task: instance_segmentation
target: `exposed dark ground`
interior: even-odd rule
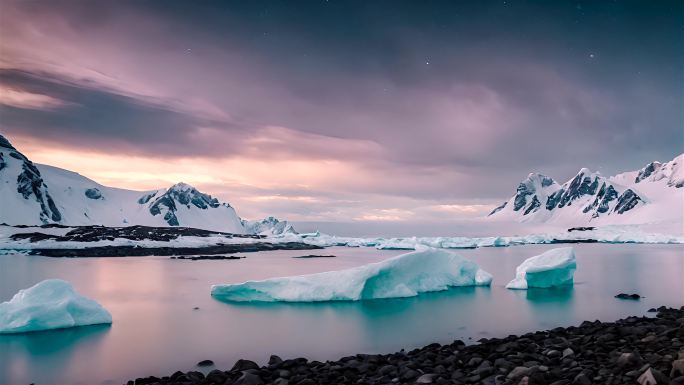
[[[200,247],[177,247],[167,246],[163,247],[121,246],[100,246],[81,248],[39,248],[28,250],[29,254],[51,257],[102,257],[147,256],[210,255],[277,250],[301,250],[322,249],[320,247],[298,242],[276,243],[271,243],[264,241],[252,242],[254,243],[236,244],[210,244]],[[135,241],[161,241],[166,242],[175,240],[182,236],[205,237],[215,237],[228,239],[239,238],[260,240],[266,237],[259,235],[235,234],[184,227],[152,227],[136,225],[125,227],[83,226],[75,227],[64,235],[55,235],[39,232],[19,233],[11,235],[11,239],[16,241],[23,240],[34,242],[49,240],[56,242],[92,242],[119,239],[125,239]],[[52,225],[40,226],[46,228],[64,228],[64,226]]]

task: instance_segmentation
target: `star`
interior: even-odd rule
[[[593,58],[592,59],[596,56],[592,53],[590,53],[589,56],[589,58]]]

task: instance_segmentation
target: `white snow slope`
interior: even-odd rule
[[[150,191],[135,191],[104,186],[75,172],[45,165],[34,164],[10,144],[8,140],[0,134],[0,222],[12,225],[39,225],[53,223],[72,226],[85,225],[123,226],[132,225],[141,225],[162,227],[171,226],[180,226],[242,234],[248,232],[233,207],[197,190],[188,184],[178,183],[168,188]],[[259,232],[269,232],[269,226],[276,226],[282,233],[295,231],[287,223],[274,218],[260,222]]]
[[[653,162],[641,169],[608,177],[583,169],[573,178],[561,185],[549,178],[540,174],[531,174],[519,184],[515,195],[492,212],[488,218],[504,221],[508,220],[531,223],[553,223],[564,224],[568,226],[622,224],[672,224],[676,226],[684,226],[684,153],[665,163]]]
[[[110,313],[94,300],[82,296],[76,293],[70,283],[57,279],[48,279],[37,284],[30,288],[19,291],[10,301],[0,303],[0,334],[7,333],[17,333],[55,329],[98,324],[112,324],[112,317]]]
[[[383,261],[345,270],[290,277],[276,278],[259,281],[251,281],[239,284],[213,285],[211,295],[223,301],[260,301],[271,302],[276,301],[299,302],[332,301],[346,301],[417,296],[419,293],[445,290],[452,286],[471,286],[490,285],[492,278],[490,274],[480,269],[476,263],[445,250],[431,249],[423,250],[405,254]]]

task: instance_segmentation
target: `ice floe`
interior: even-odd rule
[[[474,262],[446,250],[425,249],[405,254],[383,261],[344,270],[289,277],[275,278],[259,281],[251,281],[237,284],[213,285],[211,292],[214,297],[228,301],[274,301],[303,302],[378,299],[416,296],[420,293],[445,290],[453,286],[488,286],[492,280],[491,275],[483,270]]]
[[[112,324],[112,315],[96,301],[77,294],[69,282],[58,279],[47,279],[27,289],[21,290],[9,301],[0,303],[0,334],[7,333],[16,333],[46,330],[98,324]]]
[[[564,285],[569,285],[573,283],[573,279],[576,268],[576,264],[574,251],[572,247],[566,247],[549,250],[539,255],[527,259],[516,268],[516,277],[506,285],[506,288],[513,289],[546,288]]]

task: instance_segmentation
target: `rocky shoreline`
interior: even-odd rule
[[[284,250],[303,250],[322,249],[322,247],[296,242],[271,243],[265,242],[256,242],[252,243],[244,243],[211,245],[200,247],[157,247],[125,246],[106,246],[71,249],[63,249],[55,248],[47,249],[37,248],[28,250],[27,254],[49,257],[84,258],[97,257],[130,257],[153,256],[179,256],[202,255],[231,254],[265,251]]]
[[[49,257],[87,258],[92,257],[116,257],[165,256],[179,256],[214,255],[279,250],[309,250],[322,249],[322,247],[299,242],[281,242],[275,243],[269,242],[265,236],[249,234],[237,234],[183,227],[153,227],[137,225],[123,227],[87,226],[75,226],[46,225],[35,228],[44,229],[60,228],[69,230],[62,235],[38,231],[14,233],[8,237],[13,241],[35,243],[49,241],[56,244],[80,242],[84,247],[73,248],[49,247],[35,247],[22,250],[28,254]],[[89,246],[92,242],[123,240],[135,242],[153,241],[158,242],[169,242],[178,240],[183,237],[213,238],[213,243],[194,247],[178,246],[148,246],[144,244],[130,245]],[[244,239],[249,240],[244,242],[222,242],[223,239]],[[203,257],[193,259],[234,259],[236,258]],[[16,228],[26,228],[30,226],[12,226]]]
[[[679,309],[660,307],[655,318],[645,317],[630,317],[614,322],[586,321],[575,327],[559,328],[503,338],[481,339],[478,344],[467,346],[460,340],[447,345],[431,344],[419,349],[388,354],[361,354],[327,362],[309,361],[305,358],[287,359],[272,356],[266,366],[261,367],[252,361],[240,360],[229,371],[214,370],[205,375],[198,371],[178,372],[164,378],[150,377],[128,381],[127,385],[158,384],[217,385],[254,385],[263,384],[286,385],[345,384],[411,384],[415,383],[513,385],[586,385],[599,384],[684,385],[684,305]]]

